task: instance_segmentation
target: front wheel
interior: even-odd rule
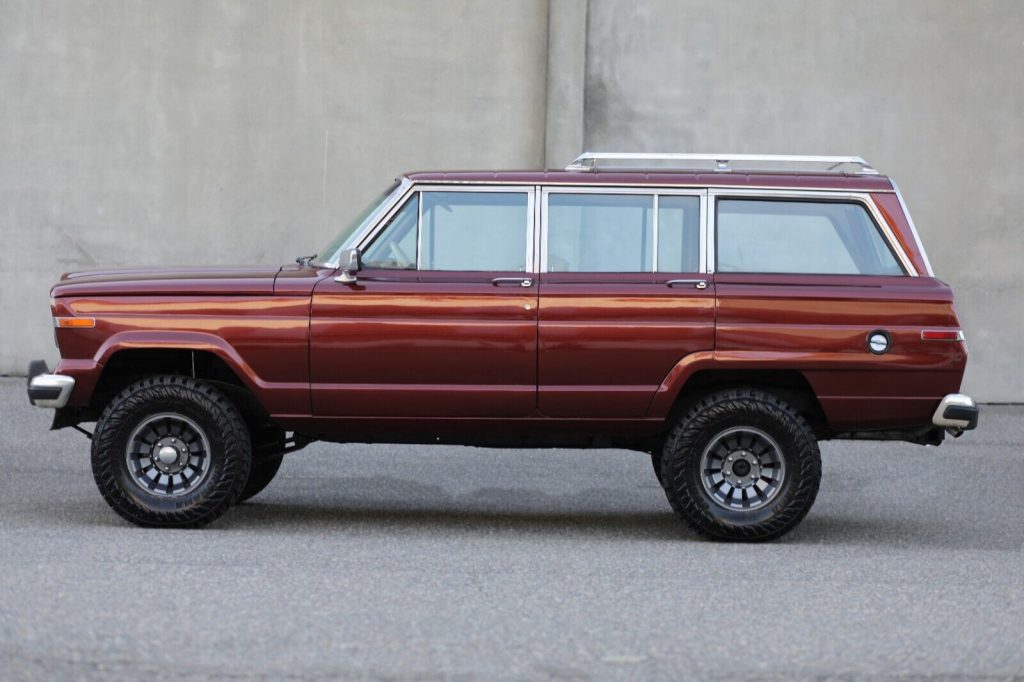
[[[663,486],[672,507],[694,530],[713,539],[760,541],[779,537],[797,525],[812,507],[819,487],[821,474],[820,453],[813,433],[804,418],[786,403],[772,394],[752,389],[736,389],[713,393],[696,402],[671,432],[662,452]]]
[[[140,526],[155,527],[193,527],[205,525],[219,517],[238,499],[248,478],[251,464],[251,449],[249,433],[239,412],[224,394],[208,383],[188,377],[176,376],[155,376],[132,384],[113,399],[100,416],[92,442],[92,465],[95,481],[106,502],[122,517]]]
[[[253,462],[249,477],[237,501],[242,502],[255,496],[265,489],[277,474],[283,460],[283,455],[279,454],[273,456],[265,457]]]

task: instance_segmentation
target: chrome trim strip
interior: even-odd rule
[[[941,401],[933,414],[932,421],[933,424],[940,427],[954,429],[963,429],[971,424],[968,420],[946,418],[944,415],[946,408],[952,406],[972,408],[976,408],[977,406],[974,400],[968,396],[963,394],[947,394]]]
[[[527,217],[526,244],[526,257],[524,263],[523,273],[536,274],[534,267],[534,247],[535,239],[534,234],[536,229],[535,208],[536,192],[532,190],[528,192]]]
[[[583,152],[565,170],[575,172],[596,170],[600,161],[699,161],[716,163],[715,172],[727,172],[733,170],[732,163],[742,162],[793,164],[812,164],[825,165],[826,169],[813,169],[818,171],[835,172],[837,167],[848,165],[855,165],[860,167],[856,174],[863,175],[877,175],[878,171],[861,157],[857,156],[783,155],[714,153],[631,153],[609,152]],[[640,167],[629,170],[653,170],[652,168]],[[667,168],[692,168],[692,166],[675,166]]]
[[[708,217],[709,213],[708,208],[708,191],[703,191],[700,195],[699,254],[698,271],[702,273],[708,273],[709,253],[710,245],[708,227]]]
[[[415,264],[417,270],[421,270],[422,260],[423,210],[424,199],[422,193],[418,191],[412,194],[411,197],[416,197],[417,201],[416,248],[416,260]],[[384,226],[388,225],[385,222]]]
[[[659,223],[659,194],[653,194],[652,212],[653,210],[652,221],[653,236],[652,239],[653,245],[652,272],[658,273],[659,243],[659,234],[660,230]]]
[[[530,265],[531,269],[530,272],[536,274],[541,272],[541,228],[544,213],[541,186],[534,184],[532,193],[534,200],[533,223],[533,229],[532,233],[533,237],[533,258]]]
[[[742,189],[713,189],[709,191],[709,215],[711,243],[708,253],[713,255],[714,249],[715,222],[717,211],[713,209],[715,200],[720,197],[762,198],[763,197],[778,198],[840,200],[855,201],[864,205],[889,246],[897,257],[908,276],[921,276],[905,252],[888,223],[884,218],[869,193],[857,192],[844,192],[829,190],[756,190],[744,188]],[[709,262],[708,272],[713,272],[716,263],[713,257]]]
[[[392,213],[396,206],[400,206],[404,203],[404,199],[409,192],[413,184],[407,177],[402,176],[399,182],[399,186],[393,191],[390,197],[390,201],[384,199],[366,221],[363,230],[353,235],[350,239],[352,243],[351,248],[357,248],[365,239],[366,234],[375,230],[380,223],[381,216]],[[330,255],[330,259],[323,262],[325,268],[336,269],[340,267],[340,253],[344,249],[344,245],[335,253]]]
[[[76,382],[73,377],[57,374],[39,374],[32,378],[29,384],[30,403],[37,407],[56,408],[63,408],[67,403]],[[60,388],[60,393],[56,399],[31,399],[31,389],[44,389],[46,388]]]
[[[903,196],[896,182],[890,178],[893,189],[909,225],[918,250],[922,257],[928,276],[933,277],[935,276],[933,269],[912,217],[907,206]]]

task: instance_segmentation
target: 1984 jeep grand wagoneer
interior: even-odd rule
[[[126,270],[65,274],[52,290],[52,313],[61,360],[52,374],[40,360],[29,366],[29,398],[36,405],[55,408],[54,429],[94,422],[91,457],[95,480],[106,502],[125,519],[143,526],[200,526],[264,489],[287,454],[315,440],[518,447],[618,447],[648,453],[672,507],[697,532],[717,539],[762,540],[780,536],[798,524],[812,506],[822,476],[818,440],[836,438],[900,440],[934,445],[977,425],[978,407],[959,391],[967,353],[951,290],[934,273],[896,185],[858,157],[819,157],[588,153],[558,172],[432,172],[405,175],[322,251],[285,267]]]

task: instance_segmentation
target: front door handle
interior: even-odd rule
[[[702,290],[707,288],[708,284],[707,280],[701,279],[677,279],[673,280],[666,281],[666,286],[673,287],[690,285],[697,289],[701,289]]]
[[[531,287],[533,283],[532,278],[504,277],[500,277],[491,280],[492,285],[497,286],[508,286]]]

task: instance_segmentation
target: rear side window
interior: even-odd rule
[[[832,202],[720,199],[717,203],[716,232],[717,270],[721,272],[863,275],[900,275],[905,274],[865,207],[857,202]]]
[[[699,269],[700,207],[700,199],[695,196],[660,195],[658,201],[657,231],[658,235],[658,272],[696,273]]]
[[[552,272],[653,272],[653,195],[566,193],[548,195],[548,270]]]
[[[553,193],[548,196],[547,267],[548,272],[634,273],[643,272],[695,272],[699,270],[701,217],[700,197],[693,195],[614,194],[584,193]]]

